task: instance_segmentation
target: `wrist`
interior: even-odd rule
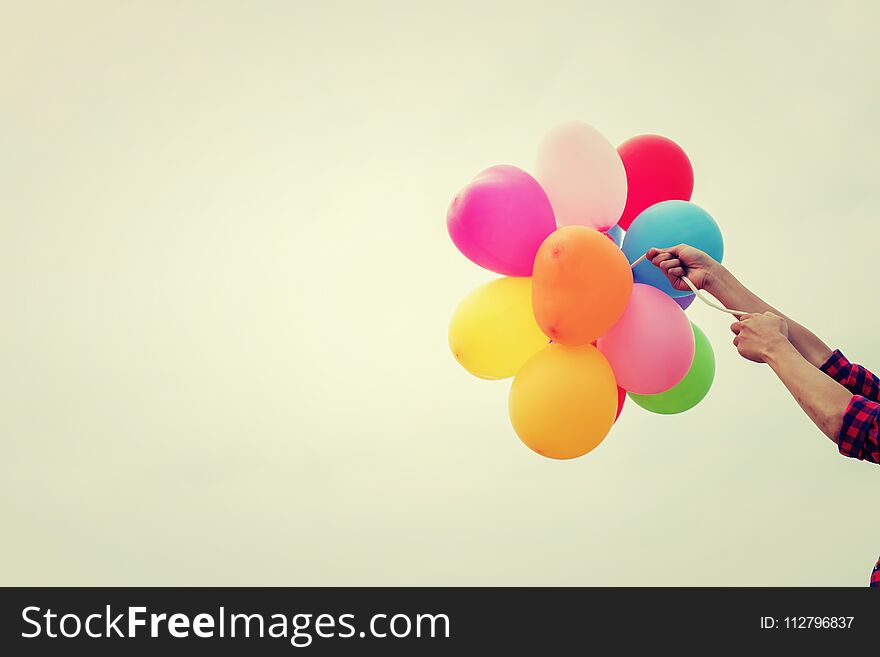
[[[714,262],[706,271],[705,280],[703,287],[707,292],[720,299],[719,295],[724,293],[725,290],[729,289],[732,277],[726,268],[718,262]]]
[[[777,337],[769,341],[762,354],[762,359],[769,365],[774,368],[784,359],[793,355],[800,355],[788,339],[788,338],[780,333]]]

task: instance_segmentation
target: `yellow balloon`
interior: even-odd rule
[[[581,456],[592,450],[604,439],[614,422],[617,408],[617,386],[611,366],[598,349],[590,345],[572,347],[551,343],[531,358],[516,375],[509,395],[509,412],[514,429],[522,441],[538,454],[555,459],[569,459]]]
[[[531,278],[503,277],[492,281],[477,288],[462,300],[452,317],[448,333],[449,345],[456,359],[470,373],[483,379],[500,379],[513,376],[528,359],[548,343],[548,339],[539,328],[533,315],[531,296]]]

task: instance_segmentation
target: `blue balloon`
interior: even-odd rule
[[[617,223],[614,226],[606,231],[606,233],[614,242],[621,249],[624,235],[624,231]]]
[[[723,256],[723,240],[716,222],[705,210],[689,202],[678,200],[669,200],[651,206],[639,214],[627,230],[622,249],[631,264],[653,247],[662,248],[686,244],[702,250],[720,263]],[[654,286],[674,298],[687,296],[691,292],[674,289],[663,271],[648,261],[642,261],[632,270],[635,282]]]

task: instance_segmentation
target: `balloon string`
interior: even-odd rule
[[[743,311],[729,309],[711,299],[695,286],[687,276],[681,276],[681,278],[696,296],[700,301],[717,310],[736,316],[746,315],[750,313]],[[631,264],[631,268],[635,268],[641,261],[645,260],[647,254],[644,254]]]

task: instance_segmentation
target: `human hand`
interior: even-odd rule
[[[651,248],[646,254],[646,258],[665,273],[674,289],[684,291],[691,291],[682,278],[686,275],[697,289],[706,289],[710,291],[720,265],[712,257],[700,250],[685,244],[665,248]]]
[[[731,330],[736,336],[732,342],[742,357],[751,361],[761,363],[766,362],[769,355],[779,346],[788,344],[788,326],[784,319],[770,312],[760,314],[750,314],[744,315],[736,322],[731,325]]]

